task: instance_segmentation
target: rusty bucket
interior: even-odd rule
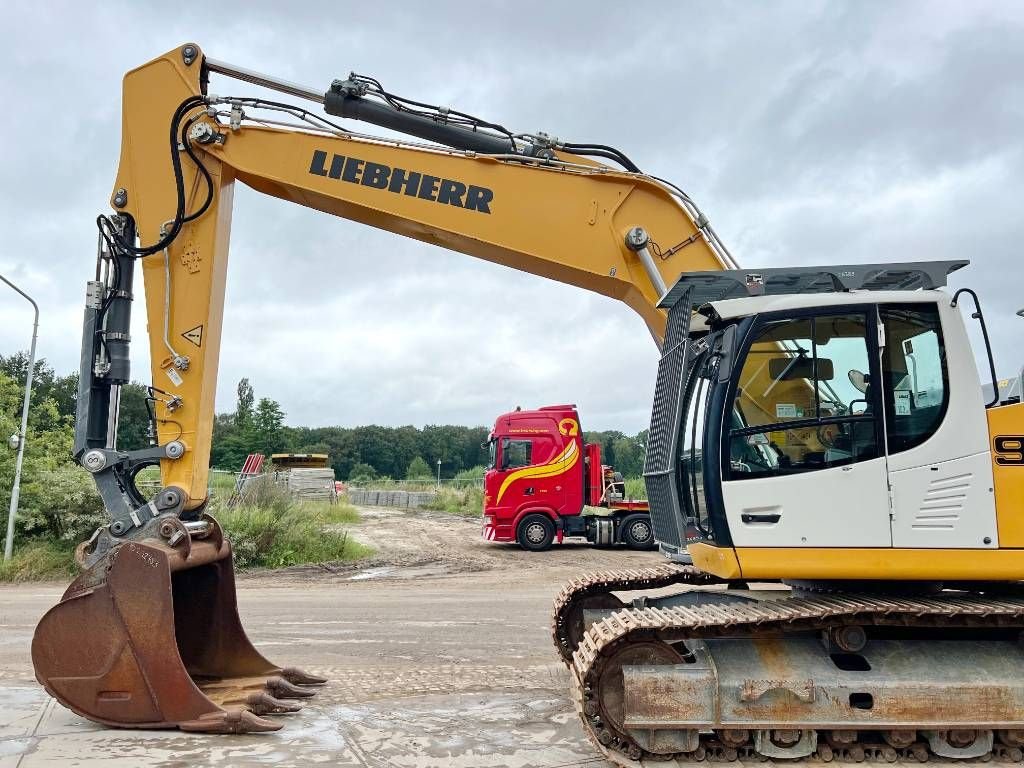
[[[325,680],[292,668],[280,668],[257,652],[244,632],[238,615],[231,548],[214,518],[206,517],[199,523],[185,524],[176,518],[165,520],[159,535],[114,544],[71,584],[58,604],[45,613],[33,636],[32,655],[36,678],[54,698],[79,715],[106,725],[135,728],[179,728],[190,731],[237,733],[279,730],[280,723],[261,717],[300,709],[291,699],[310,697]]]

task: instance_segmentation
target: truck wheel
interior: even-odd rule
[[[637,514],[626,517],[621,524],[620,540],[632,549],[645,550],[654,548],[656,544],[650,519],[648,515]]]
[[[543,551],[549,549],[553,541],[555,533],[555,526],[549,517],[535,512],[524,517],[519,524],[517,530],[517,540],[521,547],[529,551]]]

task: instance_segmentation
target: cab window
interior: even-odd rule
[[[731,417],[725,428],[729,434],[729,465],[724,471],[726,479],[742,479],[804,472],[866,460],[879,455],[874,419],[865,383],[871,379],[867,337],[868,317],[862,312],[799,317],[768,321],[758,327],[740,371]]]
[[[528,466],[532,465],[532,441],[506,438],[502,440],[502,469],[510,469]]]
[[[882,355],[883,387],[889,453],[897,453],[921,444],[931,436],[942,422],[948,402],[948,376],[945,351],[937,306],[916,305],[883,305],[880,309],[880,317],[885,330],[885,344]]]

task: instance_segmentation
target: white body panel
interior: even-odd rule
[[[740,547],[892,547],[885,458],[878,458],[849,465],[778,477],[727,481],[722,483],[723,499],[734,546]],[[744,522],[743,515],[768,515],[779,514],[778,523]]]
[[[972,352],[959,308],[951,307],[949,301],[939,301],[938,305],[943,332],[948,374],[948,404],[944,419],[935,432],[920,445],[890,455],[888,460],[893,497],[893,546],[910,548],[998,548],[998,538],[989,437],[982,392]]]
[[[997,548],[998,540],[992,484],[991,456],[987,451],[971,456],[891,473],[894,506],[893,527],[893,546],[908,548]]]

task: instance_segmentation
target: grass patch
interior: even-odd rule
[[[30,540],[21,544],[16,541],[13,555],[9,563],[0,562],[0,582],[20,582],[71,578],[78,571],[74,561],[74,543],[60,541],[38,540]]]
[[[443,488],[437,492],[436,497],[423,508],[465,517],[478,517],[482,515],[483,499],[483,492],[481,488],[472,487],[460,489]]]
[[[358,523],[359,515],[355,508],[345,503],[295,502],[283,492],[272,489],[261,489],[257,497],[229,509],[225,500],[213,500],[209,511],[221,524],[233,547],[235,564],[237,569],[272,568],[327,562],[352,561],[369,556],[374,551],[350,537],[346,531],[337,529],[336,525]],[[67,580],[77,575],[78,570],[74,560],[74,542],[35,539],[16,544],[14,555],[9,563],[0,563],[0,582],[20,582],[46,580]]]
[[[281,488],[267,478],[248,486],[242,500],[231,508],[215,497],[211,504],[211,514],[218,519],[232,544],[236,567],[242,570],[253,568],[276,568],[306,564],[357,560],[372,554],[372,549],[350,538],[347,532],[333,527],[341,523],[353,523],[359,520],[358,512],[347,503],[309,502],[296,502]]]
[[[627,477],[625,481],[626,498],[632,500],[647,498],[647,493],[643,477]]]
[[[326,502],[307,502],[304,506],[308,508],[313,508],[324,524],[351,524],[359,522],[361,518],[357,509],[342,499],[333,504]]]
[[[242,570],[256,568],[279,568],[295,565],[356,560],[368,556],[373,550],[349,537],[346,531],[328,529],[325,517],[310,505],[295,504],[285,511],[242,505],[222,510],[216,515],[232,544],[236,568]]]

